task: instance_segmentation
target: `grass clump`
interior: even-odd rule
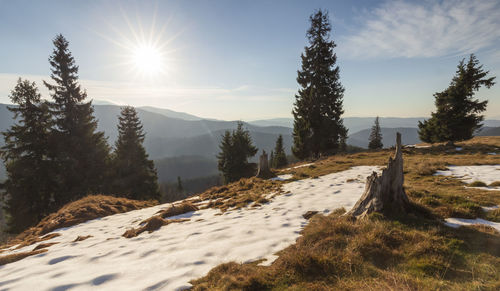
[[[159,229],[163,226],[173,223],[178,223],[182,222],[189,221],[189,219],[163,219],[160,215],[156,215],[152,217],[141,222],[140,227],[136,228],[128,229],[122,236],[126,238],[131,238],[135,237],[144,232],[147,231],[150,233],[155,231]]]
[[[495,181],[490,184],[488,185],[491,187],[500,187],[500,181]]]
[[[479,181],[475,181],[471,183],[468,185],[471,187],[487,187],[487,184],[485,182]]]
[[[38,249],[40,250],[35,250],[27,252],[23,252],[11,254],[10,255],[0,256],[0,266],[15,262],[25,258],[29,256],[35,255],[46,252],[48,250],[46,249]]]
[[[199,208],[190,202],[189,201],[185,201],[177,205],[173,203],[171,207],[166,209],[159,212],[159,214],[162,218],[166,218],[183,214],[199,210]]]

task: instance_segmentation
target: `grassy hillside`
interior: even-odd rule
[[[457,151],[455,147],[440,146],[423,149],[404,149],[405,188],[415,210],[410,216],[388,218],[375,213],[367,219],[355,221],[341,214],[346,211],[341,209],[327,216],[315,215],[308,224],[295,244],[278,253],[279,257],[271,266],[259,266],[258,262],[245,264],[227,263],[212,269],[205,277],[192,281],[195,290],[360,290],[498,290],[500,286],[500,233],[486,226],[472,226],[453,229],[443,225],[442,219],[448,217],[474,218],[479,217],[500,222],[500,213],[485,213],[480,206],[500,205],[500,192],[463,187],[463,183],[458,180],[442,176],[434,176],[435,171],[450,165],[500,164],[500,156],[487,154],[498,151],[500,138],[476,138],[459,145],[464,149]],[[384,150],[326,158],[306,167],[288,169],[281,172],[293,174],[296,180],[344,170],[357,165],[385,165],[392,151]]]

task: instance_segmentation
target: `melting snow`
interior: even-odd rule
[[[291,174],[285,174],[281,175],[276,176],[278,177],[271,178],[271,180],[279,181],[283,181],[291,179],[294,176]]]
[[[478,218],[477,219],[473,219],[453,218],[447,218],[445,224],[450,227],[457,228],[464,225],[470,225],[481,224],[489,226],[494,228],[498,231],[500,232],[500,223],[490,221]]]
[[[304,164],[297,166],[293,167],[284,169],[283,171],[294,169],[305,167],[307,167],[315,164],[313,163],[306,163],[308,164]]]
[[[458,178],[466,183],[471,183],[475,181],[482,181],[488,185],[496,181],[500,181],[500,165],[480,165],[478,166],[449,166],[448,170],[442,171],[438,171],[434,174],[437,175],[452,176]],[[484,187],[480,187],[481,189],[486,188]]]
[[[87,290],[94,288],[113,290],[163,289],[167,290],[184,289],[190,286],[188,281],[205,275],[212,268],[222,263],[231,261],[246,262],[265,259],[264,264],[269,264],[276,258],[275,253],[295,242],[307,222],[301,215],[311,209],[325,214],[339,207],[351,208],[363,193],[364,181],[359,177],[366,177],[379,168],[370,166],[359,166],[346,171],[331,174],[314,179],[298,180],[282,186],[286,193],[275,197],[272,201],[258,208],[247,208],[229,211],[220,216],[219,210],[211,209],[202,210],[181,215],[171,218],[191,218],[188,222],[167,225],[152,233],[144,233],[135,238],[127,239],[121,236],[127,228],[137,227],[139,223],[169,205],[162,205],[97,219],[68,228],[56,230],[61,236],[44,242],[60,242],[48,248],[48,252],[33,256],[0,267],[0,288],[12,290]],[[73,242],[78,235],[93,235],[88,240]],[[31,245],[15,252],[29,251],[37,245]],[[6,255],[15,251],[8,251],[0,255]]]

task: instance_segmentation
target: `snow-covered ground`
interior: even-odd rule
[[[258,208],[248,208],[230,211],[220,215],[219,210],[209,209],[189,213],[171,218],[191,218],[188,222],[169,224],[152,233],[143,233],[137,237],[128,239],[121,236],[127,228],[137,227],[139,222],[151,216],[169,205],[162,205],[94,220],[68,228],[55,230],[62,235],[46,242],[60,242],[48,248],[48,252],[30,257],[0,267],[0,290],[87,290],[94,288],[109,290],[151,290],[158,289],[171,290],[180,289],[190,286],[188,281],[205,275],[212,268],[222,263],[231,261],[246,262],[265,259],[264,264],[269,264],[276,258],[275,253],[294,243],[307,221],[301,215],[312,209],[325,214],[339,207],[351,208],[363,193],[366,177],[380,168],[369,166],[360,166],[341,172],[327,175],[314,179],[299,180],[283,185],[285,193],[277,196],[270,202]],[[93,235],[88,240],[73,242],[77,236]],[[34,245],[15,251],[20,252],[34,249]]]
[[[284,169],[283,171],[285,171],[299,168],[306,167],[313,165],[315,164],[313,163],[306,163],[308,164],[304,164],[289,168]]]
[[[471,183],[475,181],[482,181],[488,185],[496,181],[500,181],[500,165],[479,165],[477,166],[449,166],[447,170],[442,171],[438,171],[434,174],[437,175],[452,176],[461,180],[467,183]]]

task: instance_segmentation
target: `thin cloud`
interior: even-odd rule
[[[360,29],[355,29],[352,34],[339,41],[339,51],[348,58],[395,58],[400,57],[407,58],[430,57],[457,55],[475,52],[485,49],[489,49],[500,44],[500,2],[496,0],[483,0],[479,1],[461,0],[445,0],[443,1],[418,1],[414,3],[402,1],[389,1],[372,11],[366,13],[362,19]]]

